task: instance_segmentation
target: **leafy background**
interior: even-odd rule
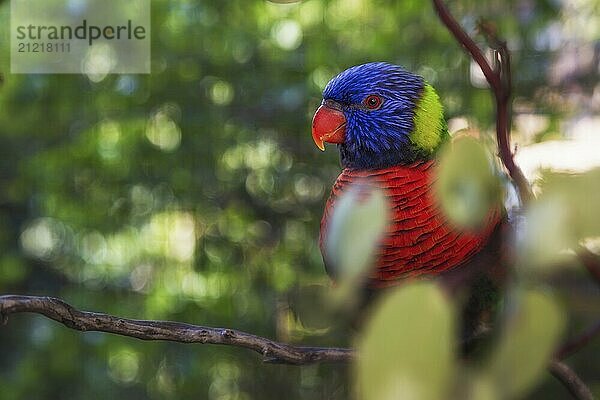
[[[336,151],[318,152],[309,137],[310,119],[325,84],[334,74],[354,64],[379,60],[394,62],[423,75],[440,92],[452,129],[468,128],[488,139],[494,112],[488,91],[465,55],[438,21],[429,2],[374,0],[309,0],[288,5],[258,0],[152,1],[152,75],[10,75],[9,70],[9,2],[0,3],[0,67],[5,81],[0,89],[0,292],[58,296],[79,307],[135,318],[167,319],[207,325],[233,327],[287,342],[327,345],[350,345],[352,333],[340,327],[319,303],[319,294],[328,287],[317,245],[318,226],[325,197],[339,170]],[[103,334],[74,332],[38,316],[14,316],[0,331],[0,399],[206,398],[210,399],[347,398],[351,390],[347,366],[325,365],[298,367],[265,364],[252,352],[226,347],[143,342]],[[514,59],[516,136],[526,167],[540,154],[547,163],[559,158],[560,152],[544,152],[543,144],[559,139],[576,140],[582,123],[592,133],[600,127],[598,0],[556,1],[453,1],[453,11],[471,33],[479,16],[493,20],[509,43]],[[560,300],[567,305],[572,331],[600,313],[599,293],[580,268],[545,270],[542,280],[553,284]],[[600,394],[599,344],[594,344],[570,361],[596,394]],[[568,395],[548,374],[530,398],[561,399]],[[589,185],[572,194],[577,198],[597,187]]]

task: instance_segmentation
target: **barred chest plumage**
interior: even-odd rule
[[[435,161],[421,161],[410,165],[368,170],[344,169],[337,179],[327,202],[321,224],[320,246],[328,272],[332,273],[337,267],[328,262],[323,239],[327,232],[328,219],[339,196],[347,190],[353,183],[362,182],[381,189],[389,201],[391,220],[378,248],[369,286],[374,287],[381,287],[393,284],[396,280],[425,275],[436,275],[465,263],[474,255],[484,247],[501,218],[500,210],[493,210],[488,214],[486,224],[477,231],[466,231],[455,226],[446,218],[437,203],[432,186],[435,179]]]

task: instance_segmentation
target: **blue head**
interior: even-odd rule
[[[351,67],[333,78],[327,85],[323,93],[323,102],[313,120],[313,137],[318,146],[323,150],[323,142],[338,143],[343,167],[365,169],[382,168],[394,165],[410,163],[420,159],[426,159],[432,156],[447,135],[447,131],[440,102],[433,88],[419,76],[411,73],[398,66],[389,63],[377,62]]]

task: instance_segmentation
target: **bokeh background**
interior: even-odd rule
[[[0,91],[0,293],[53,295],[81,308],[141,319],[164,319],[235,328],[283,341],[319,345],[350,345],[352,335],[322,310],[317,293],[328,285],[317,246],[318,226],[324,201],[340,168],[334,148],[321,154],[310,138],[310,119],[320,100],[320,92],[331,77],[351,65],[380,60],[396,63],[422,75],[439,90],[452,131],[466,129],[488,138],[494,124],[493,103],[479,71],[440,24],[429,2],[412,0],[311,0],[290,4],[277,4],[262,0],[152,0],[152,73],[148,75],[107,75],[101,72],[78,75],[10,75],[9,70],[9,1],[0,2],[0,68],[5,78]],[[38,316],[18,315],[0,328],[0,399],[283,399],[347,399],[350,392],[347,367],[326,365],[299,367],[263,364],[253,352],[229,347],[149,342],[96,333],[78,333]],[[532,178],[540,165],[566,171],[584,171],[600,164],[600,0],[552,0],[452,1],[452,10],[472,34],[479,17],[493,21],[513,52],[515,97],[514,136],[519,145],[518,159]],[[571,327],[578,327],[600,314],[599,291],[581,269],[574,268],[548,276],[570,312]],[[600,393],[600,345],[595,343],[569,361],[596,393]],[[548,375],[531,398],[567,399],[565,390]]]

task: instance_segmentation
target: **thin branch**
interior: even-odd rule
[[[297,365],[305,365],[317,363],[344,363],[353,361],[356,355],[354,349],[319,347],[306,347],[289,345],[233,329],[198,326],[184,323],[167,321],[133,320],[101,313],[81,311],[59,299],[48,297],[17,295],[0,295],[0,322],[7,324],[8,315],[20,313],[36,313],[58,322],[69,328],[80,331],[96,331],[110,333],[145,340],[160,340],[185,343],[216,344],[227,345],[249,349],[261,354],[264,362]],[[569,367],[557,360],[551,360],[548,370],[561,381],[576,398],[584,400],[593,399],[589,390],[577,375]]]
[[[600,320],[594,324],[575,337],[569,340],[559,348],[555,354],[556,359],[561,360],[567,358],[578,351],[584,347],[600,334]]]
[[[526,204],[534,198],[530,185],[519,166],[515,163],[510,140],[512,105],[512,75],[510,57],[510,52],[507,47],[506,42],[498,37],[495,27],[491,23],[479,22],[478,26],[479,30],[486,38],[490,46],[496,53],[498,68],[493,68],[487,60],[481,50],[473,40],[463,29],[450,12],[443,0],[432,0],[435,9],[443,23],[456,39],[470,54],[472,58],[480,67],[495,96],[496,108],[496,136],[500,158],[517,188],[522,202]],[[600,284],[600,257],[580,246],[577,252],[579,258],[597,283]]]
[[[488,62],[481,50],[469,35],[464,31],[460,25],[452,15],[442,0],[433,0],[435,10],[442,21],[449,31],[453,34],[456,39],[470,54],[480,67],[486,79],[494,91],[494,92],[501,91],[501,82],[498,76]]]
[[[573,370],[565,364],[557,360],[553,360],[550,362],[549,369],[550,373],[563,384],[575,399],[580,400],[594,400],[594,397],[591,391]]]
[[[481,50],[473,40],[464,30],[452,15],[446,6],[443,0],[432,0],[435,9],[440,19],[455,38],[470,54],[473,59],[480,67],[495,96],[496,104],[496,134],[500,158],[518,189],[521,200],[526,203],[533,197],[529,183],[519,166],[515,162],[510,143],[510,125],[512,91],[511,84],[510,55],[505,42],[496,37],[494,32],[483,24],[479,25],[480,29],[485,35],[499,58],[499,68],[492,68]]]
[[[440,19],[455,38],[470,54],[472,58],[480,67],[494,94],[496,106],[496,136],[500,158],[517,188],[522,202],[526,204],[534,198],[530,185],[519,166],[515,163],[510,141],[512,109],[512,77],[510,55],[506,42],[498,37],[495,27],[491,24],[480,22],[478,26],[480,32],[485,36],[489,46],[494,50],[497,64],[494,68],[490,65],[481,50],[474,41],[463,29],[447,8],[443,0],[432,0],[435,9]],[[557,360],[552,360],[549,366],[550,372],[566,386],[570,393],[578,399],[592,399],[593,397],[589,389],[569,367]],[[556,354],[559,359],[565,358],[583,347],[600,332],[600,323],[563,345]],[[600,258],[582,247],[578,252],[579,258],[595,280],[600,283]]]
[[[600,284],[600,256],[590,251],[586,248],[582,246],[579,246],[577,253],[579,259],[587,270],[591,276],[596,282],[598,284]]]
[[[6,324],[6,319],[9,314],[29,312],[40,314],[56,321],[72,329],[83,331],[97,331],[117,334],[144,340],[162,340],[186,343],[217,344],[234,346],[249,349],[261,354],[265,362],[299,365],[326,362],[349,362],[355,354],[351,349],[295,346],[276,342],[269,339],[232,329],[207,327],[168,321],[152,321],[127,319],[100,313],[81,311],[59,299],[47,297],[10,295],[0,296],[0,318]]]

